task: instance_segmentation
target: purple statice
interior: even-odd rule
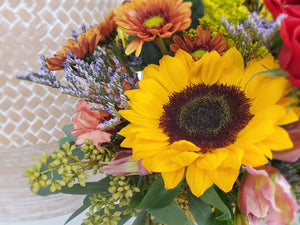
[[[253,56],[258,54],[258,49],[264,46],[269,49],[274,48],[272,42],[279,33],[280,26],[281,22],[284,17],[282,15],[277,18],[276,21],[269,21],[269,22],[265,19],[261,19],[255,11],[254,13],[250,14],[247,19],[240,24],[238,24],[234,27],[226,18],[222,17],[221,23],[222,23],[228,33],[229,37],[235,42],[236,48],[240,51],[244,58],[246,62],[250,60]]]
[[[114,117],[112,119],[104,122],[103,127],[110,127],[121,122],[121,117],[117,112],[121,109],[128,109],[127,99],[124,93],[124,89],[123,84],[126,83],[126,89],[130,89],[137,88],[137,83],[138,79],[136,74],[130,75],[125,72],[120,62],[113,54],[109,46],[100,47],[98,46],[92,54],[83,59],[79,59],[69,51],[67,53],[67,58],[64,63],[64,76],[58,81],[53,71],[49,71],[44,57],[41,55],[42,67],[40,72],[31,72],[25,75],[19,75],[18,78],[27,80],[57,88],[63,93],[83,99],[86,101],[99,104],[104,107],[96,110],[106,111]]]
[[[86,33],[87,31],[86,26],[83,24],[82,23],[81,30],[79,33],[75,30],[73,29],[71,29],[72,34],[71,35],[71,36],[77,43],[77,37],[78,37],[80,33]]]
[[[32,71],[31,71],[27,74],[19,74],[15,76],[18,78],[24,80],[32,81],[33,82],[48,86],[55,88],[59,88],[62,86],[61,82],[57,80],[57,78],[52,71],[48,70],[46,63],[45,57],[41,55],[40,56],[41,65],[40,72]]]

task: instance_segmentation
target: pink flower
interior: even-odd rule
[[[276,168],[268,166],[262,166],[255,169],[249,165],[245,166],[246,171],[242,179],[238,195],[239,206],[242,213],[244,213],[250,220],[250,225],[258,225],[264,220],[269,225],[286,225],[290,223],[295,219],[294,215],[296,211],[300,209],[300,207],[294,199],[290,189],[291,188],[289,184]]]
[[[296,162],[300,157],[300,121],[298,121],[294,123],[287,127],[287,130],[292,141],[293,141],[294,147],[291,149],[286,150],[282,151],[273,151],[273,158],[276,159],[283,161],[290,162]]]
[[[99,104],[87,102],[81,99],[77,104],[76,112],[76,116],[72,118],[73,123],[73,131],[70,133],[74,136],[80,135],[76,139],[75,145],[79,145],[84,144],[84,139],[88,139],[92,140],[95,146],[101,146],[101,144],[106,142],[110,142],[111,134],[100,129],[99,124],[112,116],[109,113],[96,110],[91,110],[90,107],[99,107]]]
[[[117,152],[114,159],[110,162],[109,162],[103,167],[102,167],[101,171],[107,174],[114,175],[123,175],[127,176],[128,175],[146,175],[150,173],[142,166],[141,161],[134,161],[132,157],[132,150],[122,150],[124,151]]]

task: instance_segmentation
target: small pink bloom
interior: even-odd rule
[[[294,123],[287,127],[287,130],[291,139],[292,140],[294,145],[292,149],[290,149],[282,151],[273,151],[273,158],[276,159],[283,161],[290,162],[296,162],[300,157],[300,121],[298,121]]]
[[[243,176],[239,190],[238,197],[239,205],[241,212],[245,214],[249,219],[250,225],[259,225],[261,221],[265,221],[269,225],[286,225],[292,222],[295,218],[294,213],[300,209],[300,206],[296,202],[290,190],[290,186],[289,184],[276,168],[268,166],[262,166],[255,169],[249,165],[245,166],[246,171]]]
[[[101,130],[98,124],[111,117],[109,113],[96,110],[91,110],[90,107],[99,107],[99,104],[87,102],[81,99],[77,104],[76,112],[76,116],[72,118],[73,124],[73,131],[70,133],[74,136],[79,135],[76,140],[76,145],[84,144],[84,139],[88,139],[92,140],[95,146],[101,146],[102,143],[109,142],[111,134],[107,132]]]
[[[104,167],[102,167],[101,171],[107,174],[114,175],[126,175],[124,176],[131,175],[146,175],[150,173],[142,166],[142,165],[140,161],[134,161],[132,157],[132,150],[122,150],[124,151],[117,152],[114,159],[112,161],[107,163]]]

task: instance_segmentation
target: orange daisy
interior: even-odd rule
[[[74,39],[68,39],[66,47],[65,46],[52,57],[49,57],[46,59],[48,68],[50,70],[60,70],[64,68],[64,63],[67,57],[67,50],[71,51],[77,58],[81,59],[87,54],[91,54],[95,49],[98,43],[103,43],[111,34],[116,28],[116,24],[113,19],[114,15],[111,11],[104,19],[104,21],[97,25],[92,28],[87,29],[87,32],[79,34],[76,42]]]
[[[155,0],[151,1],[147,0],[134,0],[114,9],[115,19],[117,25],[127,30],[126,33],[132,36],[138,36],[126,47],[125,53],[128,55],[135,51],[136,56],[139,56],[144,42],[153,41],[157,36],[161,38],[167,38],[174,34],[177,31],[182,31],[186,29],[190,26],[191,22],[190,15],[191,17],[191,2],[183,2],[183,0]]]
[[[195,60],[197,60],[202,57],[202,55],[206,52],[210,52],[214,50],[218,52],[218,53],[222,55],[222,54],[227,47],[227,41],[223,40],[222,39],[222,33],[217,33],[215,36],[211,37],[211,33],[210,29],[203,30],[202,26],[198,26],[196,32],[197,32],[193,39],[193,40],[187,35],[183,35],[183,39],[180,37],[176,35],[173,39],[175,43],[170,45],[171,50],[175,53],[178,49],[181,49],[187,52],[192,55]]]

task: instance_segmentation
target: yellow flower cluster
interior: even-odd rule
[[[248,18],[249,12],[248,8],[244,5],[243,4],[244,0],[225,0],[221,1],[217,0],[204,0],[205,8],[204,16],[200,19],[199,20],[199,24],[206,28],[210,28],[211,29],[213,33],[222,32],[226,36],[226,32],[224,28],[220,22],[222,17],[224,17],[229,21],[231,21],[233,25],[237,25],[236,24]]]

